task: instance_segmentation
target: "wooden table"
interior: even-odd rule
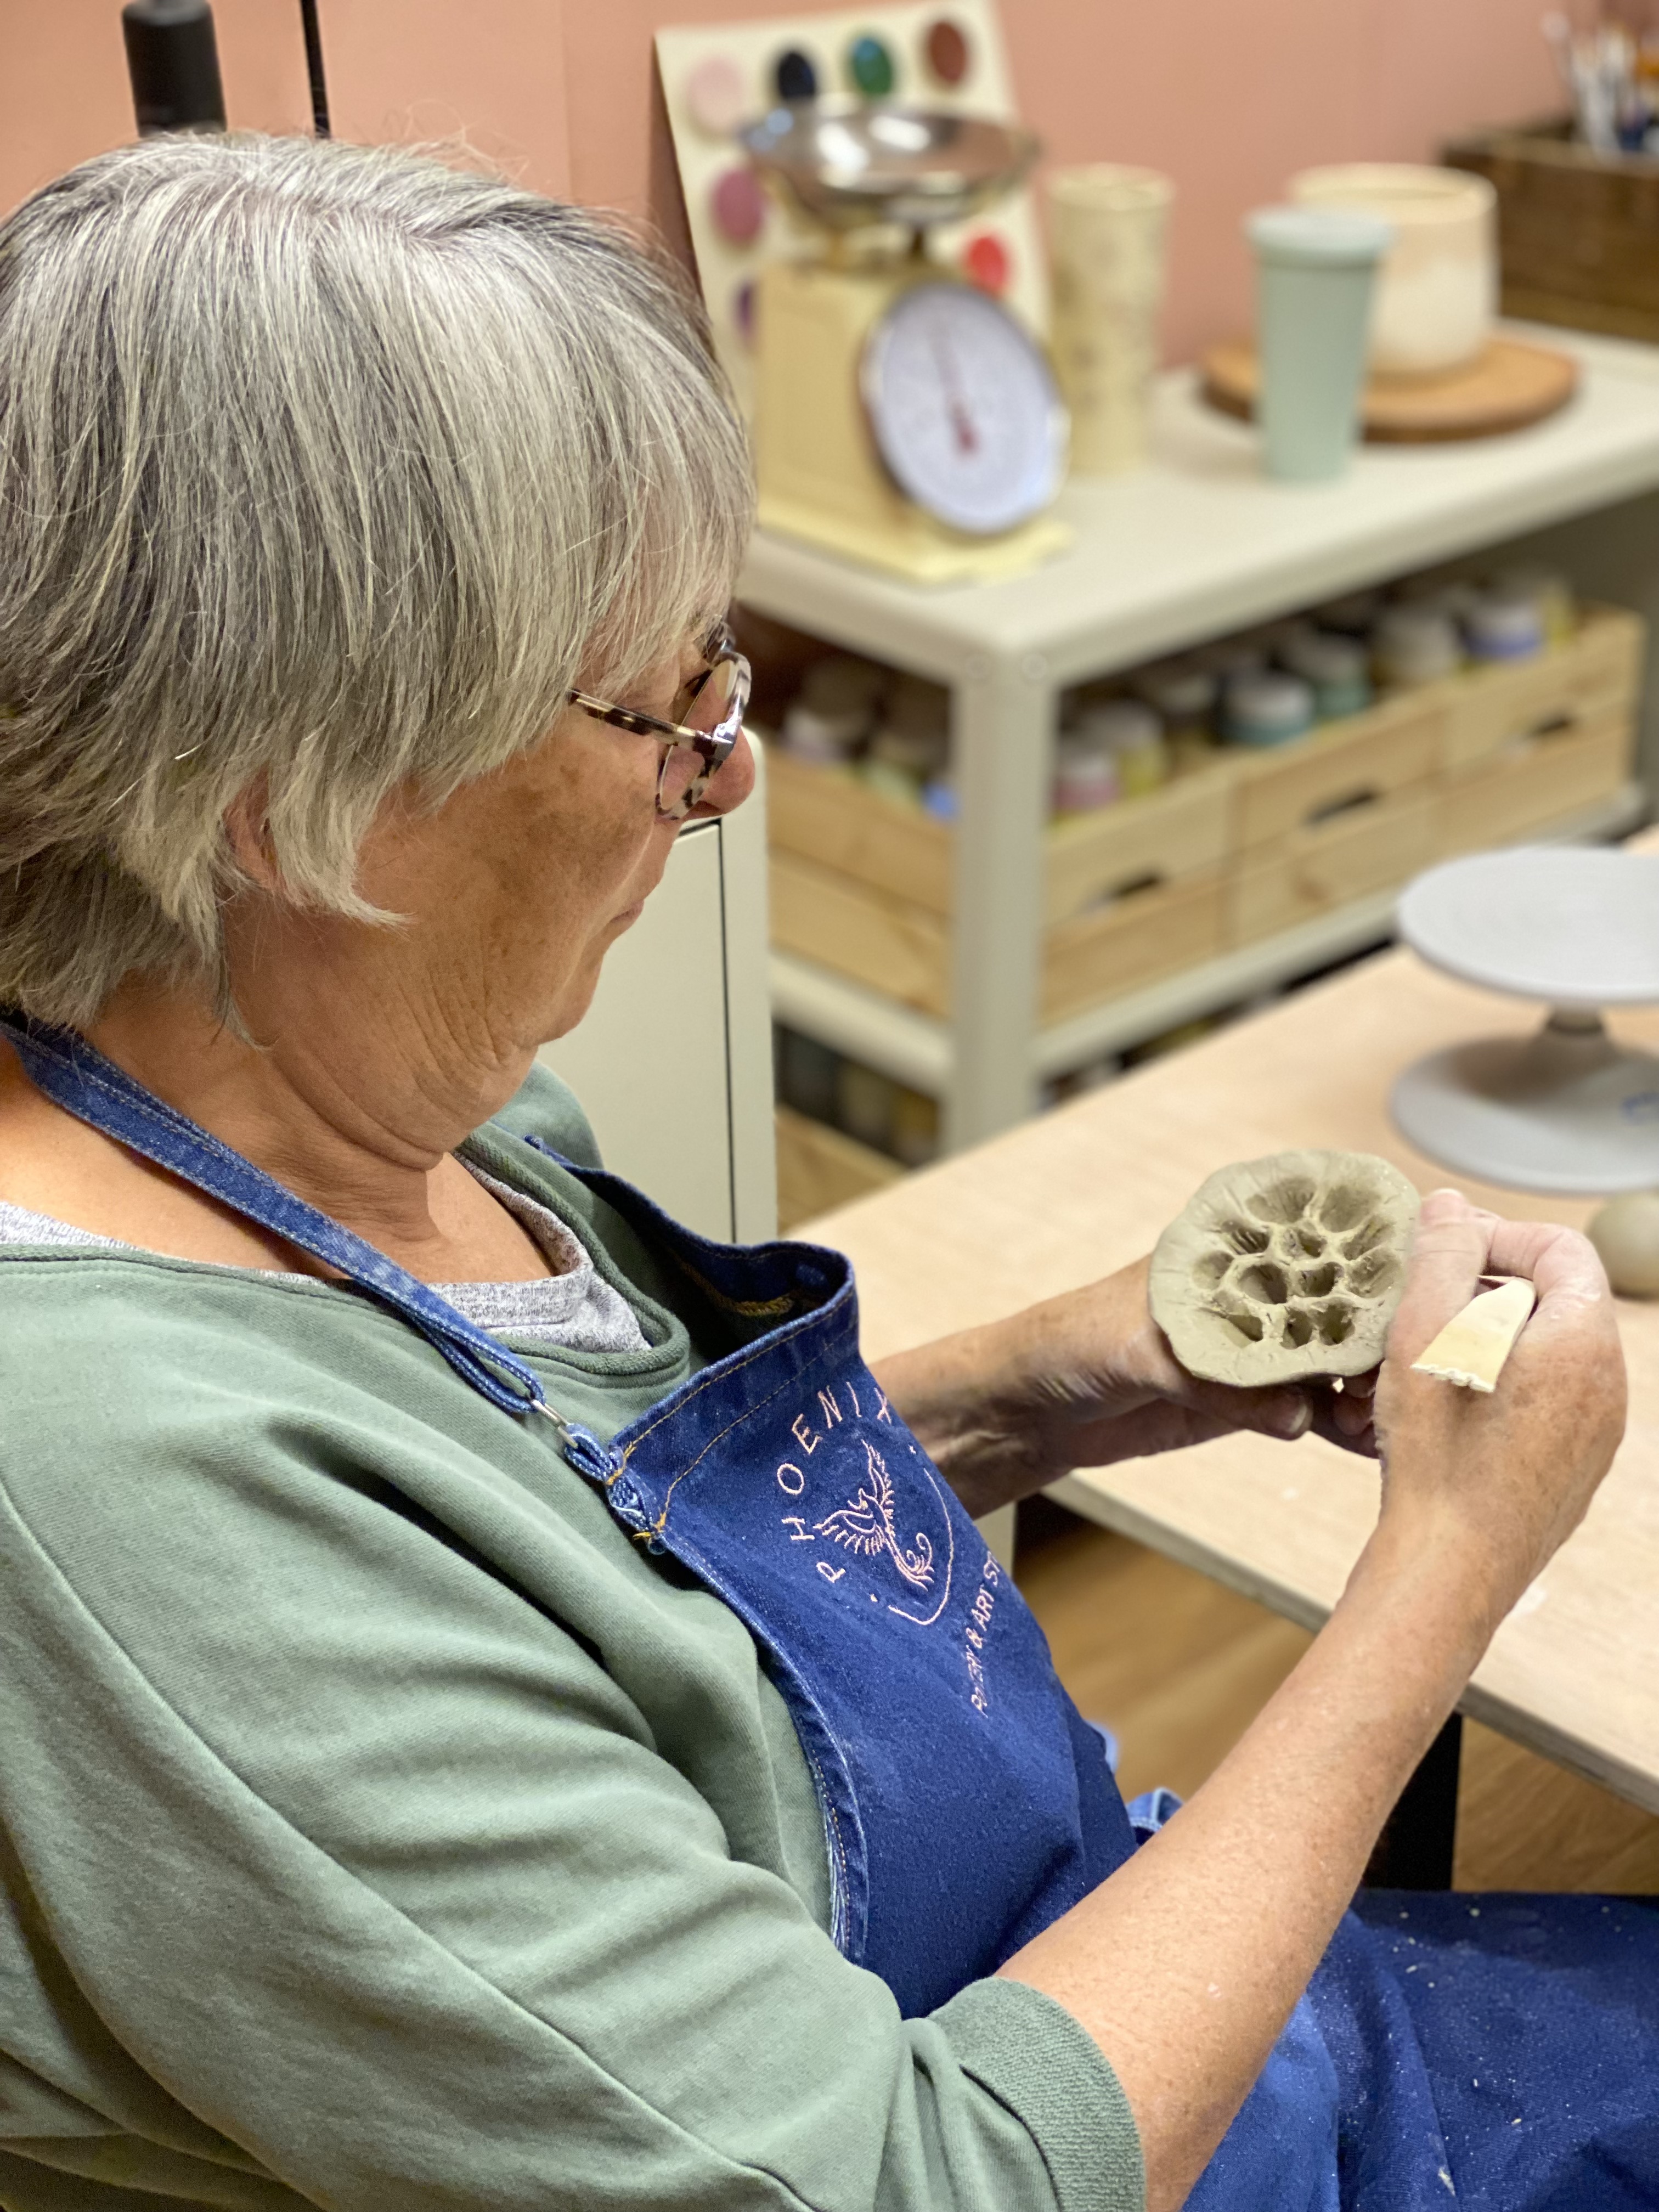
[[[1425,1191],[1455,1180],[1403,1143],[1387,1118],[1387,1095],[1395,1073],[1420,1052],[1474,1035],[1527,1031],[1542,1011],[1459,985],[1390,951],[1051,1114],[801,1230],[848,1251],[860,1272],[866,1355],[875,1358],[1086,1282],[1144,1252],[1207,1172],[1230,1161],[1300,1146],[1369,1149],[1395,1161]],[[1629,1430],[1615,1466],[1582,1527],[1504,1623],[1462,1704],[1463,1711],[1652,1811],[1659,1811],[1659,1304],[1620,1304],[1632,1388]],[[1365,1465],[1313,1438],[1291,1448],[1243,1434],[1188,1452],[1067,1477],[1053,1493],[1072,1508],[1208,1573],[1304,1626],[1316,1627],[1330,1610],[1376,1517],[1376,1480]],[[1592,1207],[1462,1182],[1470,1197],[1510,1214],[1583,1224]],[[1659,1008],[1616,1017],[1619,1032],[1659,1048]]]

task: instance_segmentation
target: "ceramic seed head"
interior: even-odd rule
[[[1235,1164],[1211,1176],[1157,1243],[1151,1267],[1151,1310],[1183,1366],[1194,1376],[1244,1387],[1364,1373],[1378,1365],[1400,1295],[1419,1209],[1418,1192],[1401,1172],[1376,1155],[1300,1150]]]

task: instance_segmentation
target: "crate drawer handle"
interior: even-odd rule
[[[1310,829],[1321,827],[1335,819],[1380,803],[1383,794],[1375,787],[1367,787],[1341,794],[1326,801],[1310,811],[1304,818],[1304,828]]]
[[[1499,760],[1516,760],[1528,757],[1542,746],[1582,734],[1582,725],[1572,713],[1563,713],[1511,734],[1497,750],[1494,757]]]
[[[1143,872],[1103,887],[1091,900],[1084,911],[1093,913],[1161,888],[1166,881],[1165,876],[1158,870]]]

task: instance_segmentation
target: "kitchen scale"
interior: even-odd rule
[[[1486,989],[1540,1001],[1553,1010],[1534,1034],[1475,1039],[1430,1054],[1400,1075],[1390,1099],[1395,1125],[1420,1152],[1459,1170],[1509,1188],[1562,1194],[1597,1195],[1659,1186],[1659,1057],[1619,1042],[1604,1024],[1601,1008],[1659,1003],[1659,857],[1610,850],[1523,848],[1449,862],[1417,879],[1402,896],[1398,916],[1401,936],[1429,964]]]
[[[1047,513],[1065,477],[1067,415],[1044,352],[1023,324],[994,296],[930,256],[929,233],[980,210],[1023,180],[1039,149],[1029,131],[988,118],[885,102],[830,98],[781,106],[737,134],[759,173],[798,216],[823,234],[819,252],[772,263],[758,277],[754,435],[762,525],[923,584],[989,578],[1024,569],[1067,544],[1071,532]]]

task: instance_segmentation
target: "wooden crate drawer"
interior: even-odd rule
[[[1584,725],[1607,707],[1630,703],[1639,685],[1644,628],[1638,617],[1617,609],[1589,609],[1574,637],[1536,659],[1508,666],[1491,666],[1471,671],[1444,687],[1448,702],[1443,765],[1450,772],[1489,757],[1516,741],[1556,725]]]
[[[792,854],[945,916],[951,911],[955,842],[950,830],[915,808],[905,807],[872,792],[852,775],[800,763],[775,744],[767,750],[766,776],[769,842],[774,849]]]
[[[1395,698],[1241,762],[1237,805],[1237,843],[1247,851],[1283,836],[1312,828],[1361,804],[1376,801],[1428,778],[1441,763],[1445,702],[1443,687],[1436,686]]]
[[[1616,793],[1630,775],[1633,750],[1633,719],[1628,708],[1605,708],[1589,725],[1540,736],[1447,781],[1437,811],[1439,854],[1447,857],[1499,843]]]
[[[1237,763],[1227,763],[1179,778],[1154,793],[1054,824],[1047,834],[1043,918],[1050,926],[1065,921],[1134,886],[1175,882],[1213,870],[1222,863],[1230,848]]]
[[[1310,829],[1299,830],[1243,860],[1231,884],[1228,927],[1231,944],[1244,945],[1317,919],[1351,902],[1407,881],[1436,857],[1436,795],[1427,789],[1364,804]]]
[[[1054,1023],[1217,955],[1223,945],[1224,878],[1218,870],[1200,877],[1137,890],[1095,911],[1050,929],[1044,940],[1040,991],[1040,1020]]]
[[[855,777],[795,761],[775,746],[767,754],[768,828],[771,848],[945,917],[953,908],[954,836],[947,827],[863,787]],[[1043,919],[1048,924],[1066,920],[1133,884],[1189,877],[1219,866],[1230,845],[1236,763],[1225,763],[1176,781],[1154,793],[1053,826],[1046,835]]]
[[[948,1011],[951,939],[949,921],[915,905],[788,854],[774,853],[769,868],[771,938],[775,945],[828,968],[926,1013],[944,1016]]]
[[[772,941],[781,948],[929,1014],[945,1016],[950,1012],[951,939],[948,923],[925,910],[787,854],[774,854],[770,868]],[[1216,869],[1179,883],[1147,884],[1046,932],[1042,946],[1041,1019],[1055,1021],[1218,953],[1223,941],[1223,874]]]

